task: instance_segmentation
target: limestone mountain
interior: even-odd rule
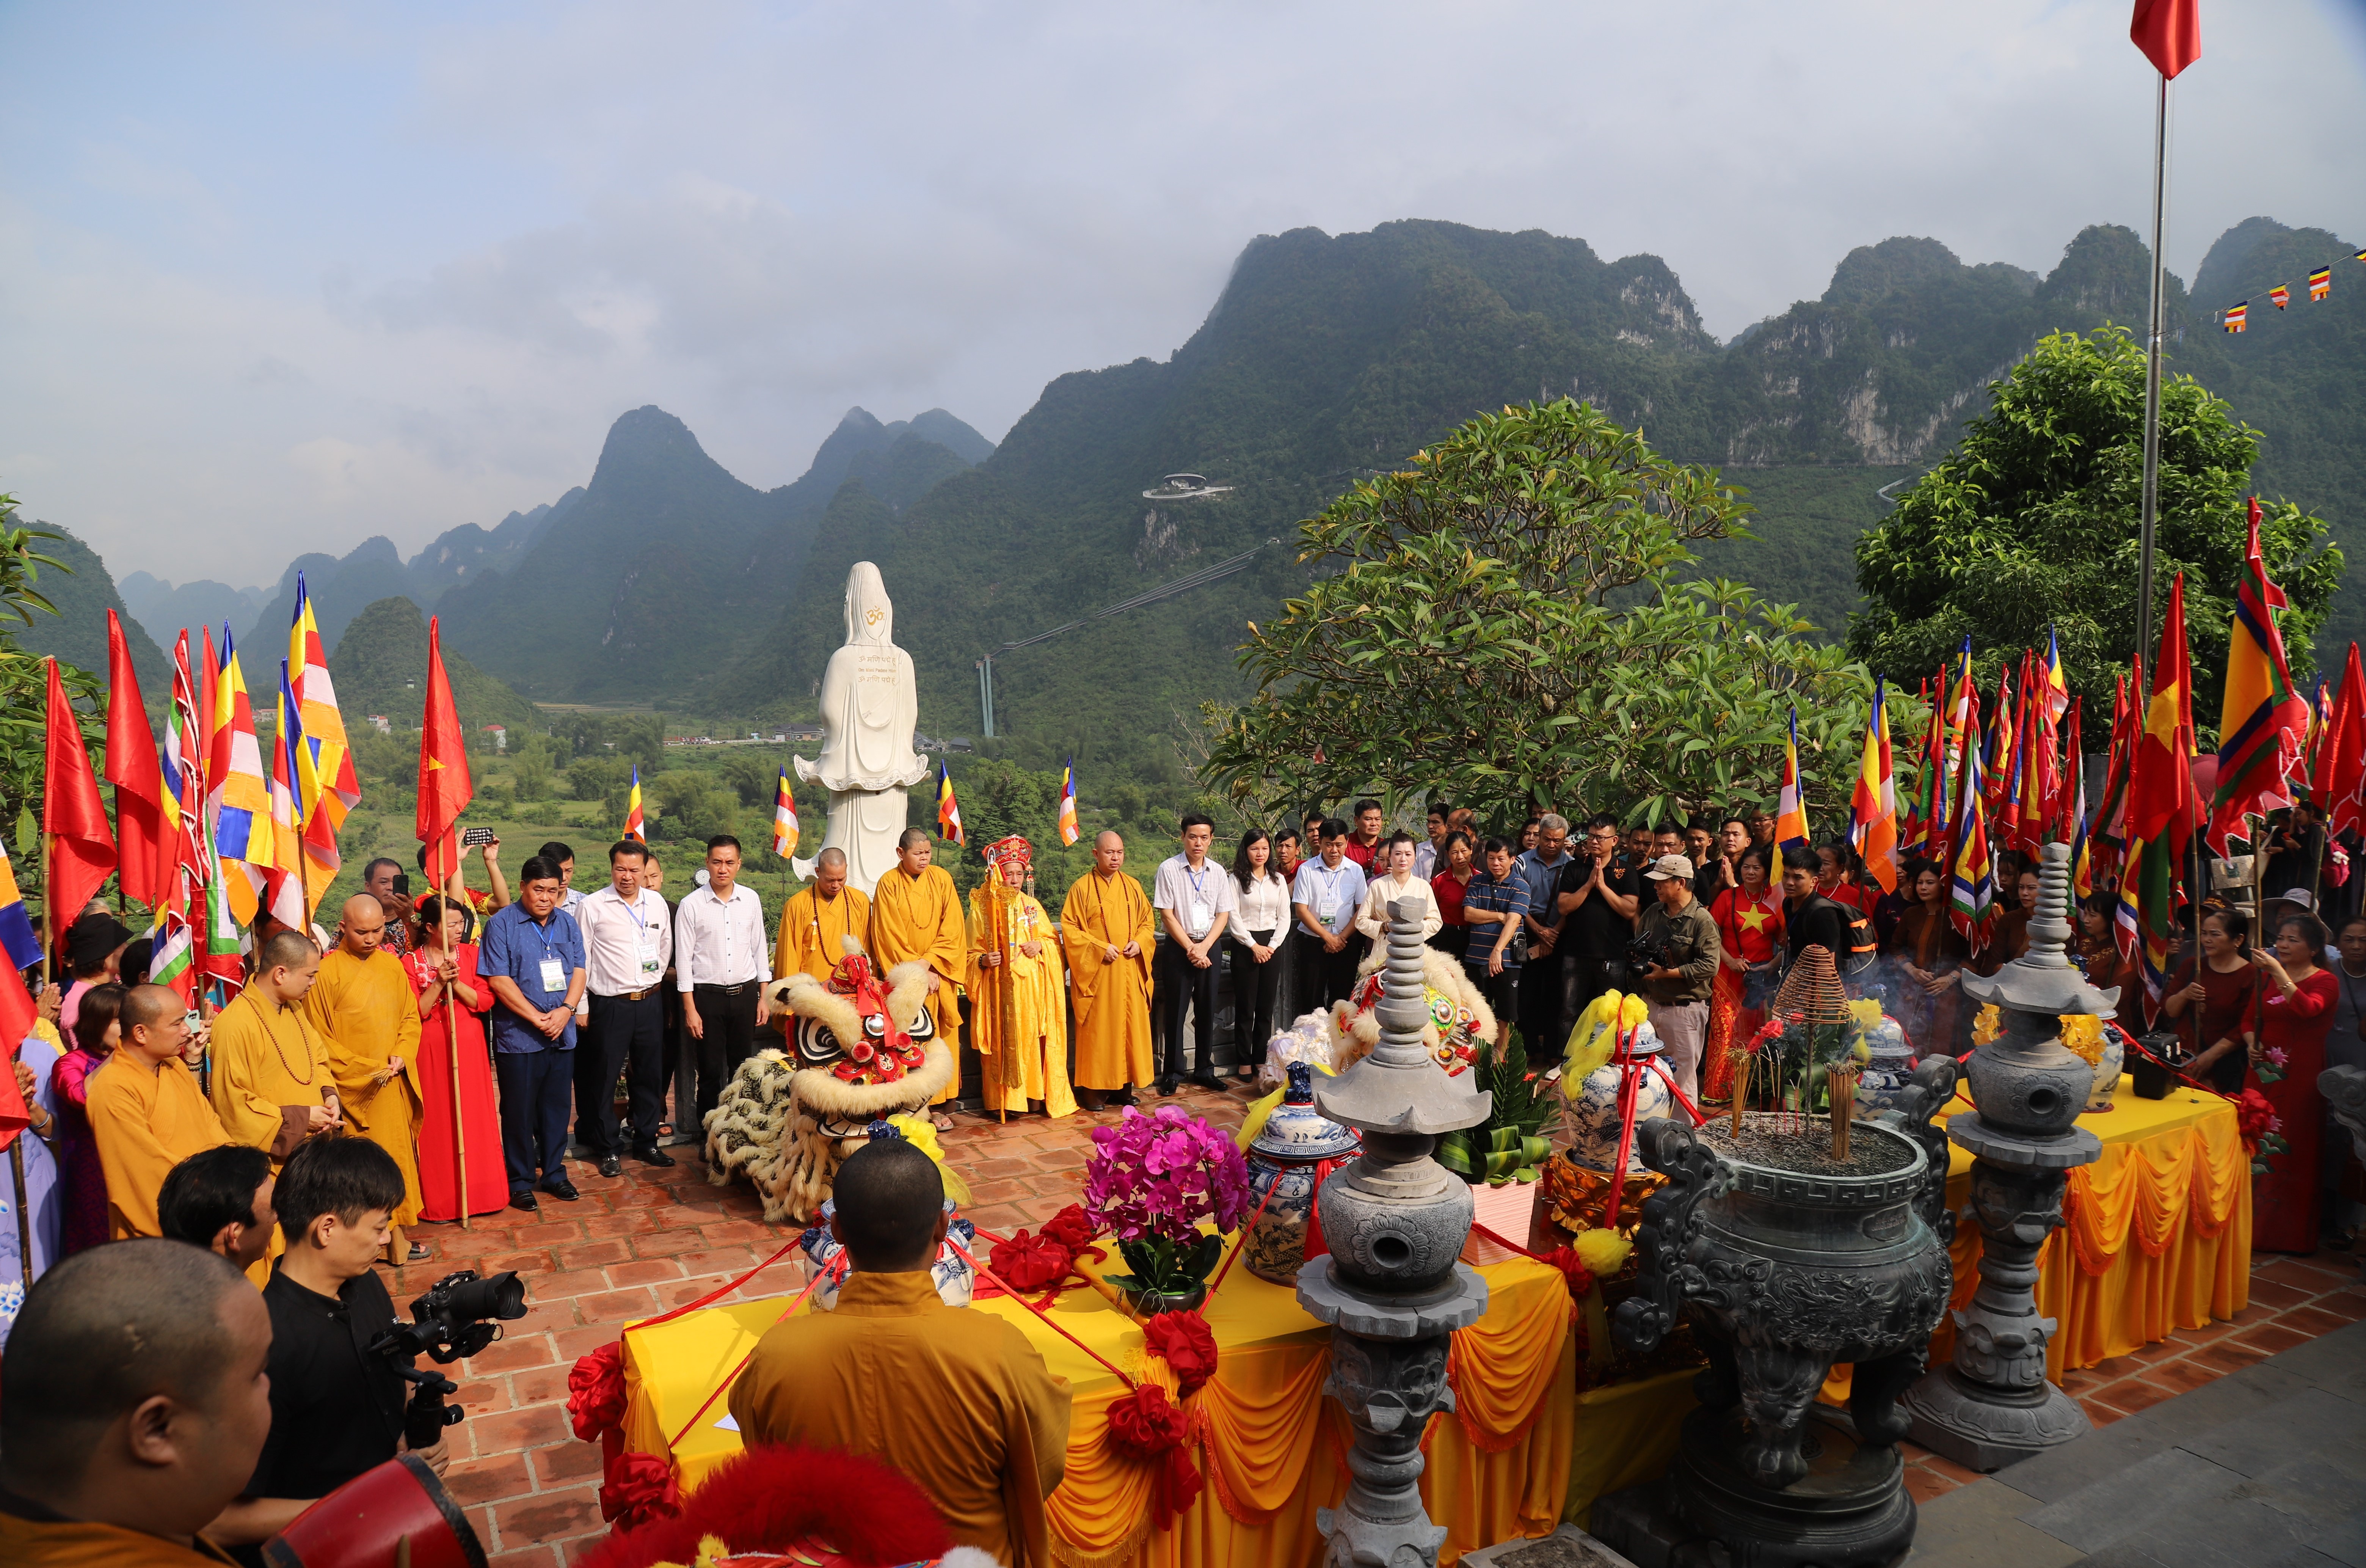
[[[267,595],[259,588],[238,588],[208,579],[176,583],[136,570],[119,580],[117,586],[130,612],[162,642],[170,642],[181,629],[208,626],[242,627],[248,626]]]
[[[130,613],[102,558],[83,540],[59,525],[36,520],[28,525],[56,531],[60,537],[34,542],[36,551],[62,563],[67,570],[41,569],[36,589],[57,608],[55,616],[34,610],[29,625],[10,625],[18,647],[28,653],[51,655],[94,674],[105,684],[108,670],[106,612],[112,607],[123,620],[126,640],[145,702],[153,708],[170,700],[172,674],[169,654]],[[12,512],[6,519],[12,526],[22,523]]]
[[[418,729],[422,721],[428,646],[426,621],[419,606],[399,595],[370,604],[347,622],[328,663],[348,730],[358,734],[368,727],[372,716],[385,716],[395,731]],[[465,731],[473,734],[489,725],[501,725],[518,736],[542,724],[535,705],[507,684],[487,675],[446,647],[444,661]]]

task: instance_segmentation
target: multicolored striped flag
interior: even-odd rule
[[[1069,759],[1064,768],[1062,789],[1057,816],[1057,827],[1063,845],[1074,845],[1080,834],[1074,774],[1073,759]]]
[[[2225,331],[2230,333],[2240,333],[2247,330],[2248,301],[2243,301],[2229,309],[2225,314],[2223,323]]]
[[[2179,884],[2199,814],[2191,764],[2195,750],[2191,704],[2191,659],[2186,637],[2181,572],[2174,577],[2142,730],[2132,739],[2125,851],[2117,925],[2122,951],[2136,960],[2146,988],[2146,1021],[2156,1020],[2166,993],[2178,934],[2177,914],[2185,898]]]
[[[1811,873],[1816,869],[1809,839],[1798,756],[1796,705],[1790,711],[1775,811],[1771,875],[1778,886],[1787,864],[1805,865]]]
[[[1898,884],[1898,835],[1891,740],[1884,683],[1877,680],[1857,778],[1852,796],[1850,840],[1865,869],[1885,893],[1895,893]]]
[[[194,1005],[201,975],[197,948],[205,928],[189,918],[204,898],[201,790],[195,761],[195,682],[189,667],[187,633],[184,629],[175,643],[172,700],[164,714],[165,728],[160,761],[162,818],[167,840],[158,871],[165,885],[165,897],[156,910],[150,980],[176,991],[186,1008]]]
[[[2318,269],[2307,276],[2309,297],[2312,302],[2324,299],[2329,295],[2331,283],[2331,267]]]
[[[2070,706],[2071,700],[2055,627],[2049,625],[2047,650],[2045,657],[2040,689],[2044,716],[2049,722],[2058,724]]]
[[[941,762],[938,798],[938,817],[941,839],[965,845],[965,838],[957,800],[946,764]]]
[[[1949,705],[1943,781],[1952,781],[1958,771],[1960,753],[1968,737],[1976,737],[1978,720],[1977,690],[1974,683],[1971,637],[1967,635],[1964,639],[1960,660],[1960,678],[1954,701]],[[1943,818],[1952,825],[1952,813],[1943,813]],[[1942,685],[1944,697],[1945,682],[1943,671]]]
[[[1934,684],[1934,696],[1926,730],[1918,777],[1918,811],[1922,830],[1916,843],[1917,853],[1944,867],[1947,863],[1951,831],[1947,742],[1948,727],[1946,708],[1948,676],[1943,668]]]
[[[211,829],[227,914],[237,927],[253,924],[266,868],[274,863],[272,805],[253,717],[251,700],[229,626],[224,625],[206,769],[208,820]]]
[[[360,786],[303,574],[299,571],[297,605],[291,627],[287,664],[304,742],[294,758],[305,861],[306,907],[316,904],[342,866],[337,839],[346,816],[360,799]]]
[[[2279,285],[2270,289],[2269,298],[2277,310],[2282,310],[2288,307],[2290,299],[2290,291],[2286,286]]]
[[[2062,793],[2067,805],[2061,833],[2071,845],[2071,874],[2074,897],[2083,899],[2093,892],[2093,874],[2088,832],[2088,816],[2081,740],[2081,702],[2074,700],[2068,715],[2067,760],[2069,774]]]
[[[1969,743],[1963,750],[1956,786],[1957,815],[1953,836],[1955,849],[1950,875],[1950,921],[1977,953],[1985,948],[1995,919],[1993,869],[1988,842],[1980,747]]]
[[[20,970],[41,963],[42,946],[17,881],[4,844],[0,844],[0,951],[7,954],[9,968]]]
[[[783,765],[779,771],[772,830],[772,851],[783,859],[792,857],[798,842],[800,832],[787,766]]]
[[[636,763],[632,771],[623,836],[637,842],[646,843],[646,828],[641,788]]]
[[[2256,496],[2250,498],[2245,572],[2237,592],[2226,658],[2216,786],[2210,811],[2206,840],[2213,851],[2224,856],[2230,833],[2249,838],[2243,818],[2293,805],[2288,780],[2301,756],[2309,723],[2309,706],[2293,687],[2274,613],[2289,602],[2267,576],[2260,547],[2261,509]]]
[[[304,820],[299,781],[306,739],[287,664],[282,660],[268,795],[273,832],[271,862],[264,869],[263,909],[274,919],[301,932],[310,930],[311,904],[308,892]]]
[[[2318,748],[2317,764],[2311,776],[2311,797],[2327,814],[2330,831],[2337,834],[2351,829],[2366,829],[2366,801],[2361,801],[2361,787],[2366,787],[2366,666],[2362,666],[2357,643],[2350,645],[2341,685],[2335,698]]]

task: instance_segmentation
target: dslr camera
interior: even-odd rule
[[[525,1287],[513,1270],[485,1278],[465,1269],[445,1276],[411,1303],[411,1323],[397,1325],[380,1334],[366,1349],[397,1362],[423,1355],[440,1366],[479,1352],[501,1337],[496,1322],[521,1319],[525,1314]],[[396,1370],[415,1387],[405,1410],[405,1438],[412,1451],[431,1447],[441,1438],[443,1429],[462,1420],[466,1411],[445,1404],[446,1396],[457,1393],[457,1385],[436,1371],[399,1365]]]
[[[1667,933],[1638,930],[1629,939],[1628,944],[1628,962],[1639,977],[1650,969],[1668,964],[1672,942]]]

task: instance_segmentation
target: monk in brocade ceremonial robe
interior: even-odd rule
[[[297,1145],[310,1136],[341,1130],[344,1125],[328,1043],[305,1014],[303,1004],[315,981],[321,958],[310,939],[290,929],[268,936],[257,951],[254,977],[214,1019],[211,1030],[211,1100],[221,1125],[233,1141],[268,1153],[275,1177]]]
[[[728,1395],[728,1409],[747,1445],[792,1443],[875,1457],[905,1474],[926,1493],[957,1541],[987,1552],[1012,1568],[1052,1568],[1044,1502],[1064,1478],[1072,1393],[1015,1325],[984,1311],[946,1306],[930,1272],[947,1230],[941,1176],[930,1158],[906,1141],[882,1139],[859,1148],[835,1173],[833,1231],[851,1265],[832,1311],[788,1317],[766,1332]]]
[[[405,1245],[404,1229],[416,1224],[422,1212],[415,1142],[422,1106],[417,1066],[421,1028],[414,993],[400,959],[380,948],[385,915],[377,899],[359,894],[347,901],[341,914],[339,945],[323,959],[305,1006],[309,1016],[327,1039],[341,1105],[349,1128],[386,1149],[402,1173],[406,1198],[391,1217],[389,1262],[423,1261],[429,1254],[422,1245]]]
[[[984,848],[991,880],[969,894],[967,988],[972,1001],[971,1043],[981,1055],[986,1108],[993,1111],[1035,1111],[1057,1118],[1074,1113],[1077,1104],[1068,1080],[1065,968],[1051,920],[1039,901],[1020,889],[1032,850],[1025,838],[1014,834]]]
[[[169,987],[143,984],[126,992],[118,1010],[121,1042],[86,1082],[86,1109],[106,1185],[110,1240],[161,1236],[157,1201],[166,1177],[184,1158],[231,1141],[182,1057],[190,1035],[184,1004]]]
[[[918,960],[927,963],[937,981],[930,1005],[941,1037],[954,1039],[959,1021],[957,983],[966,969],[968,941],[961,898],[949,874],[932,864],[933,843],[924,829],[906,829],[898,841],[896,864],[880,878],[873,898],[867,948],[877,972],[884,976],[899,964]],[[961,1077],[957,1071],[935,1100],[939,1103],[956,1097]]]
[[[1122,873],[1125,850],[1121,835],[1106,830],[1095,839],[1095,868],[1073,884],[1064,903],[1060,926],[1073,991],[1076,1027],[1076,1082],[1091,1109],[1100,1109],[1104,1093],[1152,1083],[1154,1071],[1150,1028],[1151,954],[1155,938],[1151,908],[1138,883]]]
[[[254,1472],[273,1422],[267,1366],[273,1326],[263,1301],[230,1262],[200,1247],[156,1237],[91,1248],[40,1276],[29,1292],[0,1365],[0,1562],[14,1568],[194,1568],[233,1561],[200,1533],[234,1501]]]
[[[801,971],[826,984],[846,953],[844,939],[850,935],[867,946],[873,901],[848,884],[848,861],[842,851],[826,847],[815,860],[813,884],[792,897],[783,908],[772,968],[775,980]]]

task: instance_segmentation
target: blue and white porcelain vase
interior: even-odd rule
[[[1318,1181],[1326,1166],[1355,1157],[1361,1145],[1358,1134],[1322,1116],[1313,1103],[1312,1067],[1302,1060],[1289,1064],[1284,1096],[1245,1156],[1252,1199],[1265,1206],[1246,1241],[1243,1262],[1252,1274],[1276,1284],[1294,1287],[1303,1260]]]
[[[1606,1176],[1616,1168],[1623,1126],[1619,1113],[1622,1085],[1629,1069],[1614,1057],[1590,1074],[1566,1103],[1564,1114],[1572,1137],[1567,1156],[1575,1164]],[[1656,1067],[1664,1059],[1664,1048],[1650,1023],[1638,1024],[1628,1054],[1642,1064],[1638,1074],[1634,1122],[1638,1129],[1650,1119],[1679,1115],[1668,1081]],[[1630,1174],[1647,1171],[1638,1139],[1631,1141],[1625,1170]]]
[[[948,1201],[944,1207],[950,1218],[947,1241],[942,1245],[930,1271],[941,1298],[948,1306],[965,1307],[971,1303],[975,1281],[970,1266],[953,1248],[954,1242],[975,1256],[976,1246],[975,1228]],[[844,1249],[828,1229],[834,1213],[834,1202],[825,1202],[816,1224],[799,1235],[799,1246],[807,1258],[810,1267],[824,1277],[814,1292],[810,1302],[815,1311],[833,1311],[844,1272],[831,1273]]]

